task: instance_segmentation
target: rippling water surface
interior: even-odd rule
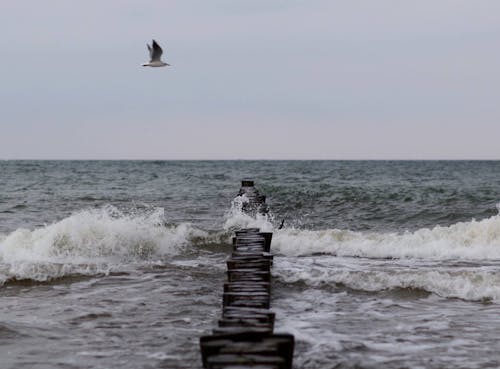
[[[500,368],[500,355],[496,347],[500,336],[500,248],[500,162],[457,161],[453,162],[225,161],[103,161],[0,161],[0,355],[2,368],[200,368],[198,337],[211,331],[219,317],[225,265],[232,229],[254,225],[274,232],[272,247],[275,257],[272,307],[277,311],[277,330],[293,333],[297,339],[295,368]],[[272,212],[268,218],[251,219],[231,204],[242,178],[254,178],[260,191],[266,195]],[[284,229],[276,229],[284,218]]]

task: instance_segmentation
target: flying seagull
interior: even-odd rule
[[[170,65],[160,60],[163,52],[162,48],[159,45],[155,40],[152,40],[152,45],[151,47],[148,43],[147,45],[150,55],[150,61],[151,62],[142,64],[142,66],[157,67],[169,66]]]

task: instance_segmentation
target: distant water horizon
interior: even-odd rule
[[[341,159],[329,158],[162,158],[78,158],[0,158],[0,161],[71,161],[78,162],[87,161],[91,162],[96,161],[103,161],[132,162],[139,161],[143,162],[158,161],[166,162],[173,161],[191,161],[195,162],[220,161],[241,161],[245,162],[250,161],[278,161],[308,161],[347,162],[385,162],[389,161],[404,162],[437,161],[447,162],[464,161],[470,161],[475,162],[480,161],[484,161],[488,162],[493,161],[500,161],[500,158],[493,158],[384,158],[345,158]]]

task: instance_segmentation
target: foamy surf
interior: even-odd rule
[[[249,215],[242,210],[244,204],[248,202],[248,198],[244,195],[235,197],[232,201],[230,209],[225,213],[225,221],[222,228],[227,231],[231,231],[242,228],[258,228],[264,232],[272,232],[274,228],[272,222],[273,218],[271,213],[263,215],[257,214],[254,216]]]
[[[27,279],[43,281],[75,274],[92,275],[106,273],[119,268],[125,264],[142,260],[177,255],[183,251],[193,238],[206,237],[206,232],[200,230],[187,223],[168,227],[164,226],[164,210],[160,208],[129,214],[123,212],[112,206],[106,206],[100,209],[93,209],[80,211],[60,221],[35,230],[19,229],[7,235],[0,235],[0,284],[11,279]]]
[[[341,285],[354,290],[373,292],[401,289],[421,290],[447,298],[457,298],[474,301],[484,300],[500,302],[500,274],[496,267],[472,265],[468,266],[453,265],[410,263],[396,263],[392,261],[377,261],[350,260],[339,258],[324,256],[320,257],[287,258],[283,260],[278,259],[275,270],[274,275],[286,283],[304,283],[309,286],[317,287]]]
[[[439,260],[459,259],[464,260],[500,260],[500,216],[497,215],[480,221],[472,220],[468,222],[462,222],[446,227],[440,226],[420,229],[414,232],[396,233],[375,233],[333,229],[316,231],[308,230],[286,229],[276,232],[273,238],[273,251],[290,256],[325,254],[344,256],[374,258],[415,258]]]

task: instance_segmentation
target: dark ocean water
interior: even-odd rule
[[[500,161],[487,161],[0,161],[0,368],[200,368],[198,338],[213,328],[220,313],[225,264],[232,230],[249,225],[275,231],[272,248],[275,253],[273,307],[277,314],[277,330],[293,333],[297,340],[295,368],[500,368],[500,355],[496,347],[500,336],[500,218],[497,211],[500,200]],[[270,217],[254,219],[242,214],[232,201],[243,178],[253,178],[271,208]],[[275,229],[285,219],[285,229]]]

